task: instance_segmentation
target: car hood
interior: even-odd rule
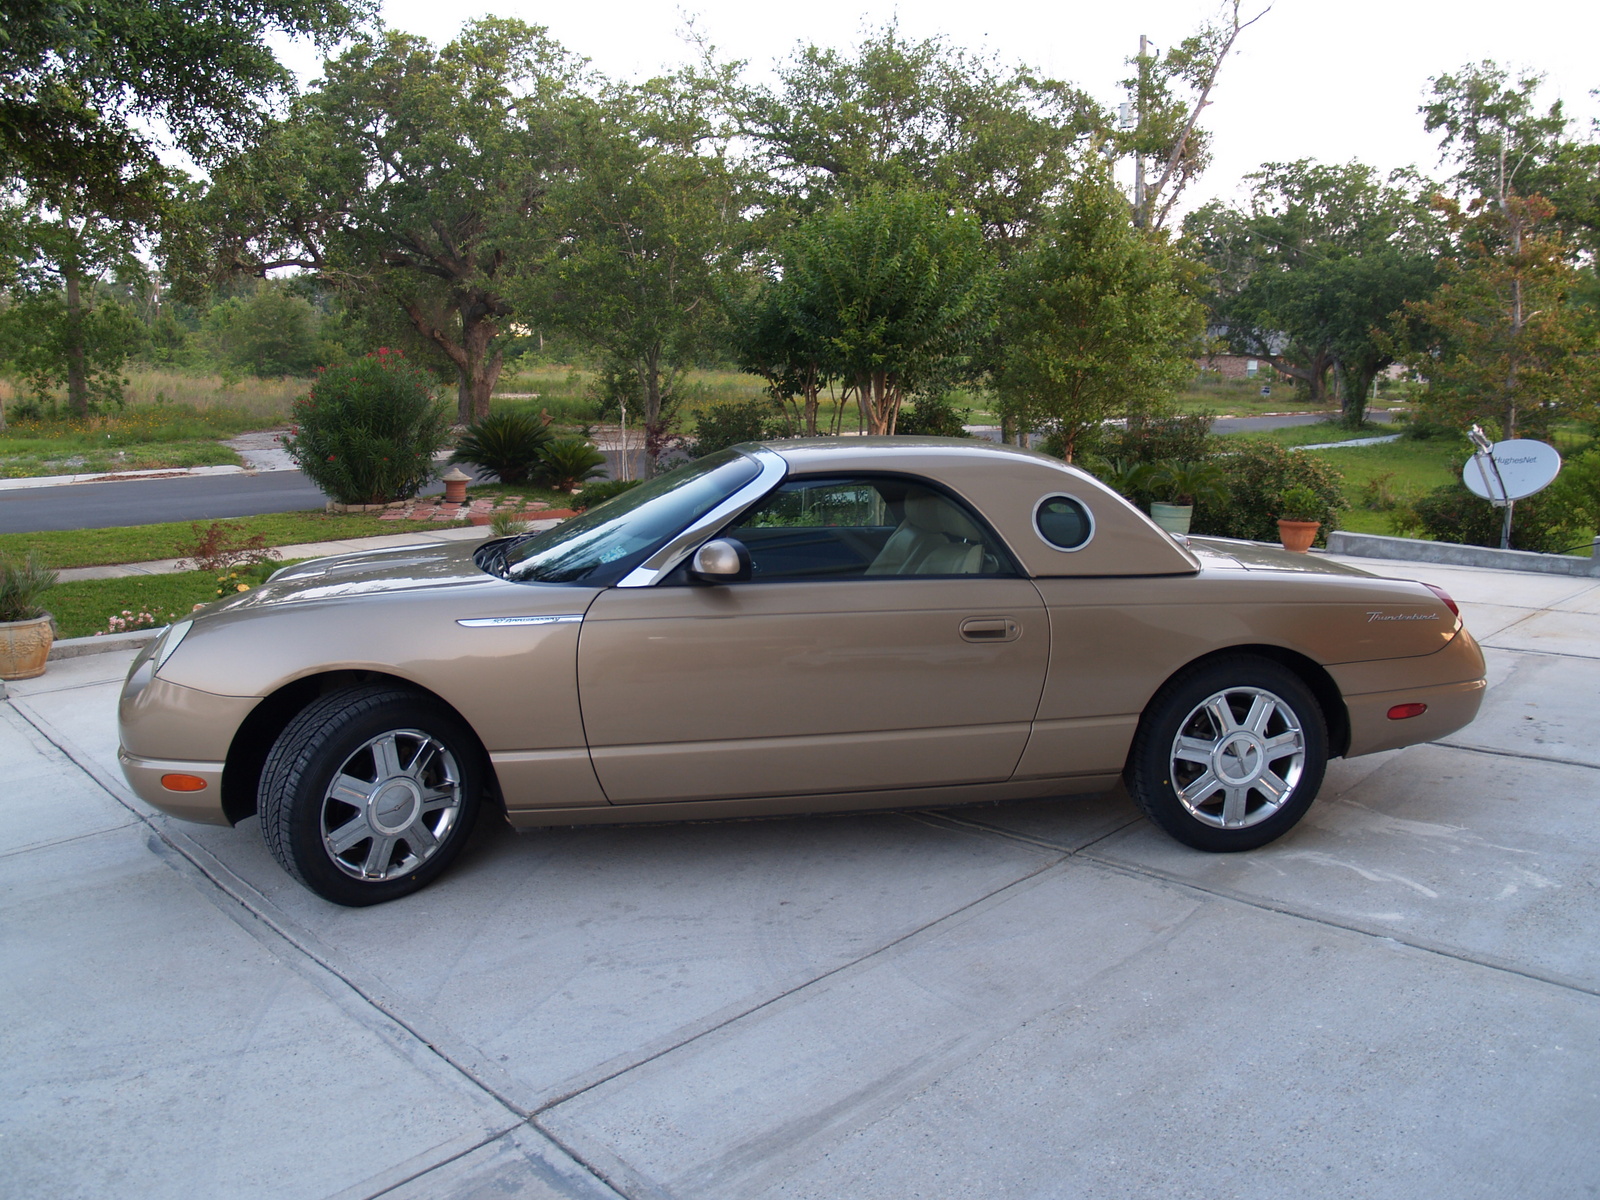
[[[419,591],[477,583],[488,584],[495,580],[477,566],[472,557],[482,542],[443,542],[364,551],[307,561],[284,568],[263,585],[218,602],[207,611],[216,613],[375,594]]]

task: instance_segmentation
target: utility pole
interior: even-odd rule
[[[1147,224],[1145,189],[1145,170],[1144,155],[1139,143],[1144,127],[1144,100],[1146,85],[1148,42],[1146,34],[1141,34],[1139,41],[1139,59],[1137,73],[1135,144],[1135,173],[1134,196],[1135,225],[1143,229]]]

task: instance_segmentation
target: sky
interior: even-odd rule
[[[1212,198],[1238,199],[1241,179],[1264,162],[1314,158],[1327,162],[1362,161],[1386,171],[1408,165],[1439,175],[1437,141],[1424,132],[1419,112],[1431,77],[1485,59],[1546,75],[1546,100],[1561,99],[1587,130],[1600,105],[1600,2],[1585,0],[1273,0],[1269,11],[1241,36],[1201,124],[1213,134],[1213,165],[1192,189],[1184,207]],[[1105,104],[1114,105],[1141,33],[1164,51],[1221,10],[1214,0],[1026,3],[935,0],[898,4],[885,0],[806,0],[792,5],[750,0],[596,0],[558,5],[517,0],[384,0],[381,13],[386,25],[445,43],[472,17],[492,13],[546,26],[555,38],[613,78],[642,79],[696,56],[681,35],[688,17],[723,58],[746,60],[750,79],[762,79],[803,40],[847,49],[862,32],[896,18],[908,38],[940,35],[963,47],[991,52],[1007,63],[1021,62],[1081,87]],[[289,48],[282,55],[308,82],[316,73],[316,56],[306,48]],[[1268,6],[1263,0],[1244,0],[1247,17]]]

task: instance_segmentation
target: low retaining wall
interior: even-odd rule
[[[52,661],[129,649],[137,649],[152,641],[166,630],[166,625],[122,633],[57,640],[53,643],[48,658]]]
[[[1359,557],[1436,563],[1583,577],[1600,576],[1600,557],[1591,558],[1511,550],[1339,531],[1333,531],[1327,536],[1328,552]]]

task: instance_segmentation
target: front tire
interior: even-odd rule
[[[1327,723],[1316,697],[1295,673],[1271,660],[1241,655],[1203,663],[1178,674],[1153,697],[1136,734],[1126,774],[1127,788],[1144,814],[1179,842],[1211,853],[1255,849],[1283,835],[1301,819],[1319,791],[1327,762]]]
[[[330,694],[312,703],[285,727],[266,758],[258,791],[258,809],[268,850],[287,872],[324,899],[346,906],[364,906],[392,900],[422,888],[446,869],[465,843],[476,816],[482,785],[481,749],[469,728],[445,706],[424,696],[389,685],[373,685]]]

